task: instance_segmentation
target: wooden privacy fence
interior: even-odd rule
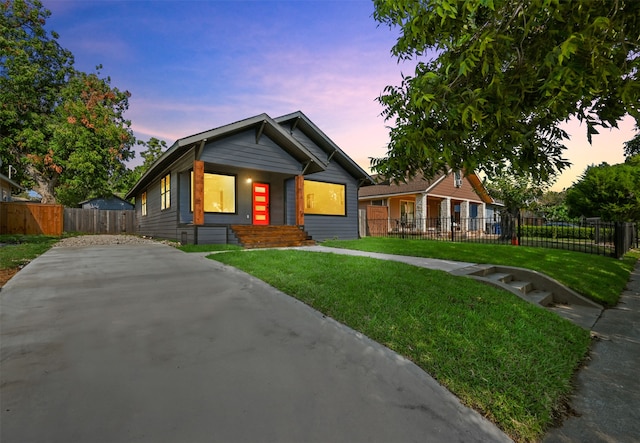
[[[64,232],[78,232],[90,234],[135,234],[137,230],[136,225],[135,210],[100,210],[96,209],[64,208]]]
[[[0,205],[0,234],[52,235],[55,236],[61,236],[63,232],[63,206],[53,204],[2,202]]]

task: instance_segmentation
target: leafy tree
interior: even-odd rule
[[[153,137],[146,141],[138,140],[137,144],[147,148],[139,154],[143,159],[143,164],[136,166],[133,170],[129,170],[129,173],[126,178],[126,184],[125,188],[128,190],[133,187],[142,176],[151,166],[166,150],[167,146],[165,141]]]
[[[566,202],[566,191],[563,190],[559,192],[553,191],[546,191],[537,199],[533,207],[537,213],[549,220],[564,221],[573,221],[569,215],[569,211]]]
[[[625,157],[628,158],[640,154],[640,127],[637,127],[637,133],[634,138],[624,143],[624,147]]]
[[[518,217],[521,209],[529,209],[543,193],[548,186],[548,182],[541,182],[537,180],[531,175],[514,175],[511,170],[505,168],[486,180],[485,178],[485,186],[489,194],[494,198],[504,204],[504,208],[502,212],[501,234],[502,238],[507,239],[512,238],[515,234],[512,221]]]
[[[569,164],[563,157],[567,135],[559,126],[572,116],[585,123],[589,141],[599,127],[615,127],[620,119],[628,113],[640,122],[640,52],[637,45],[640,32],[640,3],[636,0],[436,0],[374,0],[376,21],[401,31],[391,53],[400,60],[416,59],[415,74],[403,76],[401,86],[387,86],[378,100],[384,107],[383,116],[394,123],[390,130],[391,139],[386,157],[371,160],[374,170],[388,177],[402,177],[423,173],[430,175],[447,167],[485,170],[489,175],[509,165],[515,173],[531,174],[546,180]]]
[[[567,203],[572,216],[600,217],[605,221],[640,221],[640,166],[640,154],[627,159],[625,163],[614,165],[603,163],[597,166],[593,165],[588,167],[577,182],[567,192]]]
[[[22,172],[21,182],[37,191],[45,203],[58,202],[72,206],[85,198],[110,194],[116,190],[118,178],[126,168],[124,162],[135,155],[131,149],[134,139],[129,122],[122,116],[128,107],[128,94],[110,86],[110,78],[101,78],[99,72],[88,74],[76,71],[73,67],[73,58],[70,52],[60,47],[55,33],[48,34],[43,27],[50,14],[39,1],[14,0],[0,3],[1,16],[0,113],[0,147],[6,158]]]

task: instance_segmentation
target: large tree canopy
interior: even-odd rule
[[[20,172],[18,178],[22,184],[31,187],[41,195],[45,203],[56,202],[73,205],[86,198],[108,194],[117,189],[116,180],[123,175],[125,161],[135,155],[131,148],[135,140],[128,121],[122,116],[128,107],[129,94],[112,87],[108,78],[100,78],[99,73],[87,74],[74,70],[72,53],[59,46],[56,33],[49,33],[43,28],[50,13],[38,1],[15,0],[0,3],[0,131],[0,150],[3,159],[11,163]]]
[[[599,217],[606,221],[640,221],[640,155],[628,157],[625,163],[613,165],[605,163],[595,166],[589,166],[578,181],[567,192],[566,202],[569,207],[569,211],[572,216]]]
[[[429,175],[447,167],[486,170],[490,175],[508,165],[514,173],[522,172],[546,179],[568,165],[563,156],[566,134],[560,126],[572,116],[584,122],[589,140],[599,127],[615,127],[620,119],[628,113],[640,122],[640,0],[374,0],[376,20],[393,28],[399,27],[400,35],[391,53],[401,60],[416,59],[415,75],[403,77],[401,86],[387,86],[379,99],[384,107],[383,115],[392,122],[391,139],[386,157],[372,160],[373,169],[384,175],[399,178],[420,173]]]

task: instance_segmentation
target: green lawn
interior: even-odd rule
[[[536,270],[556,279],[578,292],[607,307],[615,306],[628,280],[631,271],[640,255],[640,251],[635,251],[628,254],[621,260],[578,252],[545,248],[475,243],[458,243],[428,240],[415,240],[367,237],[359,240],[334,240],[322,242],[323,246],[362,250],[365,251],[453,260],[477,263],[513,266]]]
[[[224,244],[206,245],[208,244],[198,245],[189,244],[185,245],[181,245],[176,247],[184,252],[194,253],[199,252],[214,252],[221,251],[242,250],[243,248],[237,245],[228,244]]]
[[[401,263],[342,255],[290,250],[260,250],[213,254],[210,258],[239,268],[261,279],[412,360],[454,393],[466,404],[481,412],[517,441],[537,441],[562,409],[561,405],[572,389],[571,379],[587,352],[590,343],[589,332],[545,310],[528,303],[509,293],[463,277],[456,277],[444,272],[419,268]]]
[[[16,268],[24,265],[46,251],[58,241],[59,237],[26,235],[0,235],[0,243],[5,246],[0,247],[0,269],[7,269]]]

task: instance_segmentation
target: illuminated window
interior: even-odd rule
[[[346,215],[345,198],[345,185],[304,180],[304,188],[305,214],[336,215]]]
[[[163,210],[169,208],[171,204],[171,185],[170,174],[168,174],[161,179],[161,209]]]
[[[146,216],[147,214],[147,195],[146,191],[142,193],[141,198],[141,214],[142,216]]]
[[[235,213],[235,184],[236,180],[235,176],[206,173],[204,175],[204,212],[229,213]],[[193,197],[193,171],[191,174],[191,194]],[[193,198],[190,205],[193,212]]]

